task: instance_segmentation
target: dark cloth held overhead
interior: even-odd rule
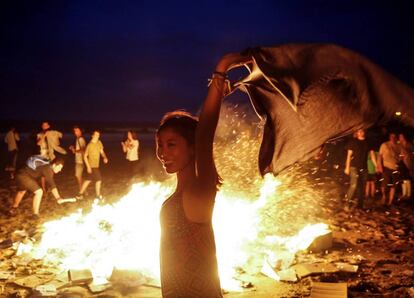
[[[392,119],[397,111],[402,113],[400,119],[403,123],[414,127],[414,90],[403,83],[360,54],[334,44],[289,44],[276,47],[251,49],[250,53],[253,57],[253,63],[248,65],[250,75],[233,85],[247,93],[258,115],[267,118],[259,156],[259,167],[262,175],[269,172],[278,173],[296,162],[307,160],[315,154],[325,142],[351,133],[359,128],[365,128]]]

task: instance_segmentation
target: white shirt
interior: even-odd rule
[[[60,140],[63,136],[61,132],[54,130],[49,130],[45,132],[47,133],[42,132],[37,135],[38,141],[45,133],[46,135],[46,139],[42,139],[42,140],[39,145],[40,147],[40,154],[52,160],[56,157],[54,153],[54,151],[56,151],[62,154],[66,154],[67,153],[65,149],[60,146]]]
[[[133,141],[127,140],[126,142],[127,150],[126,155],[126,159],[130,161],[137,161],[138,159],[138,152],[139,144],[138,140],[131,140]]]

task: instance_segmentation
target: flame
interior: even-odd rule
[[[172,191],[172,183],[151,182],[134,184],[130,192],[117,203],[101,206],[95,203],[90,213],[84,215],[81,210],[61,219],[45,223],[43,236],[33,255],[38,259],[43,259],[45,263],[50,263],[64,270],[89,268],[92,272],[95,279],[108,279],[113,268],[135,270],[154,280],[159,280],[159,240],[160,236],[159,213],[162,202]],[[307,248],[314,238],[322,234],[327,229],[327,225],[306,226],[297,235],[289,237],[269,236],[264,239],[275,249],[266,251],[261,239],[258,234],[260,222],[259,212],[274,194],[274,188],[281,183],[270,175],[265,177],[260,192],[260,199],[252,201],[221,192],[217,196],[213,220],[217,247],[217,255],[222,286],[229,290],[238,290],[238,284],[234,279],[236,269],[244,267],[252,258],[259,262],[265,261],[263,254],[265,250],[269,261],[274,264],[277,258],[283,257],[291,263],[297,251]],[[281,245],[286,248],[282,254]]]
[[[306,204],[308,213],[314,212],[310,199],[321,195],[296,175],[289,172],[277,179],[271,175],[266,175],[263,179],[258,175],[256,165],[251,161],[257,158],[261,135],[253,124],[246,120],[244,114],[234,113],[233,109],[225,106],[224,117],[218,129],[218,136],[215,141],[215,150],[219,151],[217,165],[225,182],[217,196],[213,218],[220,278],[224,289],[233,290],[239,287],[235,279],[239,267],[252,274],[261,271],[264,263],[275,269],[278,263],[284,263],[279,268],[286,268],[293,262],[296,252],[307,248],[314,238],[326,232],[327,228],[326,224],[308,225],[309,217],[300,220],[297,210],[291,207]],[[91,212],[85,214],[80,210],[66,217],[45,223],[42,239],[33,249],[32,255],[63,270],[74,269],[90,269],[95,279],[107,279],[114,268],[136,270],[154,280],[159,280],[159,241],[160,237],[159,214],[162,203],[173,190],[174,178],[163,182],[136,183],[128,194],[115,203],[102,206],[94,202]],[[222,128],[227,125],[235,126],[238,130]],[[294,218],[298,218],[288,223],[285,218]],[[231,135],[223,135],[224,131]]]

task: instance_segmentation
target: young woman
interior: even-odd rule
[[[212,217],[216,193],[221,182],[213,160],[213,141],[219,115],[222,100],[227,91],[226,72],[232,68],[248,62],[250,58],[235,54],[228,54],[220,60],[212,77],[210,86],[198,121],[190,115],[184,112],[173,112],[164,116],[157,132],[157,157],[162,163],[167,173],[177,174],[177,185],[175,191],[164,203],[160,211],[161,231],[160,264],[161,268],[161,281],[163,297],[222,297],[222,293],[218,274],[215,243],[212,225]]]
[[[126,155],[126,159],[128,163],[128,172],[131,178],[135,176],[137,174],[138,166],[138,160],[139,160],[138,156],[139,142],[137,138],[137,136],[135,132],[131,130],[130,129],[127,133],[127,139],[123,142],[121,142],[121,144],[123,151]]]

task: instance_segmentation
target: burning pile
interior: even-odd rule
[[[257,159],[261,135],[261,123],[247,124],[247,113],[230,106],[224,106],[215,145],[215,154],[219,171],[225,182],[217,197],[213,220],[216,239],[220,277],[224,288],[233,289],[239,285],[234,279],[240,269],[253,274],[262,271],[264,264],[282,271],[293,264],[297,252],[307,248],[316,237],[327,233],[327,226],[319,223],[321,219],[315,218],[313,214],[320,214],[319,206],[313,203],[323,197],[319,191],[313,189],[299,173],[298,168],[287,172],[277,179],[270,175],[261,178],[257,172],[257,166],[253,161]],[[45,223],[43,236],[40,242],[24,252],[63,271],[81,269],[92,270],[94,281],[109,279],[114,269],[126,269],[140,272],[148,280],[157,281],[159,277],[159,211],[162,203],[172,191],[176,182],[171,179],[166,181],[134,184],[129,193],[114,204],[101,206],[96,203],[88,214],[83,214],[82,210],[63,218]]]

